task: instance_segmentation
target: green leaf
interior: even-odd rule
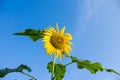
[[[66,67],[62,64],[55,64],[54,75],[54,80],[62,80],[62,78],[63,78],[66,71]],[[47,68],[50,73],[52,73],[53,62],[52,62],[48,63],[48,64]]]
[[[103,71],[103,69],[100,63],[92,63],[91,61],[87,60],[82,60],[75,58],[77,57],[72,57],[72,62],[76,62],[77,63],[77,67],[80,69],[86,68],[88,70],[93,74],[94,74],[98,71]]]
[[[8,73],[15,72],[16,72],[16,69],[12,69],[7,68],[3,69],[0,69],[0,78],[1,78],[5,77]]]
[[[31,29],[25,29],[24,31],[16,33],[14,35],[27,36],[34,41],[36,41],[42,38],[43,38],[43,33],[44,29],[43,31],[39,30]]]
[[[114,70],[112,69],[103,69],[107,72],[112,72],[120,76],[120,74]]]
[[[94,63],[88,60],[82,60],[75,58],[77,57],[72,57],[71,55],[72,62],[77,64],[78,69],[83,69],[84,68],[91,72],[91,74],[95,74],[96,72],[101,71],[112,72],[116,74],[120,75],[119,73],[112,69],[103,68],[101,64],[97,62]]]
[[[0,78],[2,78],[6,76],[8,74],[14,72],[23,72],[23,70],[27,70],[29,73],[31,70],[32,69],[27,66],[22,64],[21,65],[14,69],[4,68],[6,69],[0,69]]]
[[[21,64],[21,65],[16,68],[16,71],[21,72],[23,72],[24,69],[28,71],[29,72],[33,71],[31,69],[31,68],[26,65]]]

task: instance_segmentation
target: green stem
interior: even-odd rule
[[[53,60],[53,65],[52,69],[51,80],[54,80],[54,74],[55,62],[56,59],[54,55]]]
[[[26,73],[22,72],[19,72],[35,80],[38,80],[36,78]]]
[[[65,67],[75,62],[71,62],[67,63],[65,66],[64,64]]]

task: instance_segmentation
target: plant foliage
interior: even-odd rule
[[[31,68],[26,65],[21,64],[21,66],[20,64],[17,68],[13,69],[8,68],[2,69],[0,69],[0,78],[2,78],[6,76],[8,74],[13,72],[17,72],[22,73],[24,69],[25,70],[28,70],[26,71],[31,72]]]
[[[66,67],[62,64],[55,64],[54,70],[55,69],[54,73],[54,77],[53,80],[62,80],[62,78],[63,78],[66,71]],[[52,73],[53,63],[54,62],[50,62],[50,64],[49,62],[47,68],[50,73]]]
[[[71,56],[72,62],[77,64],[77,68],[79,69],[83,69],[84,68],[91,72],[91,74],[96,74],[96,72],[101,71],[111,72],[116,74],[119,75],[120,75],[119,73],[112,69],[103,68],[101,64],[97,62],[94,63],[88,60],[81,60],[76,58],[78,57],[75,57]]]
[[[21,32],[15,33],[14,34],[14,35],[27,36],[34,41],[36,41],[42,38],[43,37],[43,33],[44,29],[43,31],[39,30],[31,29],[26,29]]]

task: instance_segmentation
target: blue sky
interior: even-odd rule
[[[46,0],[1,0],[0,5],[0,23],[1,27],[0,32],[1,39],[0,40],[0,68],[6,68],[4,67],[14,68],[18,65],[22,64],[26,64],[32,68],[33,72],[30,72],[39,79],[37,80],[50,80],[50,75],[47,70],[46,67],[48,62],[52,60],[52,56],[47,56],[43,47],[42,46],[43,43],[40,40],[36,42],[32,42],[29,38],[25,37],[17,36],[12,35],[13,33],[22,31],[23,30],[28,28],[41,29],[45,28],[51,25],[55,26],[56,22],[58,23],[60,28],[62,28],[65,24],[66,28],[66,32],[70,32],[73,36],[73,40],[72,41],[74,45],[72,46],[73,50],[70,55],[76,56],[81,59],[86,59],[90,60],[94,62],[100,62],[103,66],[108,68],[112,68],[120,72],[120,57],[119,59],[120,53],[120,5],[119,7],[120,2],[117,0],[62,0],[50,0],[52,1]],[[78,70],[75,65],[69,65],[71,66],[67,67],[67,71],[63,80],[74,80],[72,79],[78,80],[82,79],[83,80],[119,80],[120,78],[119,76],[112,73],[100,72],[99,71],[96,75],[92,75],[86,70]],[[13,73],[8,75],[3,79],[0,79],[1,80],[12,80],[16,79],[21,80],[25,79],[26,80],[29,78],[25,76],[20,74]],[[62,60],[57,59],[57,62],[65,63],[69,62],[69,60],[65,58],[66,59]]]

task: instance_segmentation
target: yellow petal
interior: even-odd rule
[[[72,51],[72,48],[69,46],[67,47],[69,51]]]
[[[59,32],[58,24],[56,22],[56,31]]]
[[[61,34],[64,34],[65,28],[64,26],[60,31]]]
[[[57,32],[55,30],[51,25],[49,30],[53,32]]]
[[[60,58],[61,59],[63,59],[63,55],[61,51],[59,52]]]
[[[67,48],[65,48],[64,51],[65,54],[68,55],[69,55],[69,52]]]
[[[51,55],[52,54],[51,49],[47,48],[49,49],[46,49],[46,53],[49,55]]]
[[[67,40],[72,40],[72,38],[71,34],[67,33],[66,32],[65,36]]]
[[[52,32],[45,32],[42,34],[50,36],[52,35]]]
[[[68,41],[68,42],[65,43],[68,45],[73,45],[73,43]]]

